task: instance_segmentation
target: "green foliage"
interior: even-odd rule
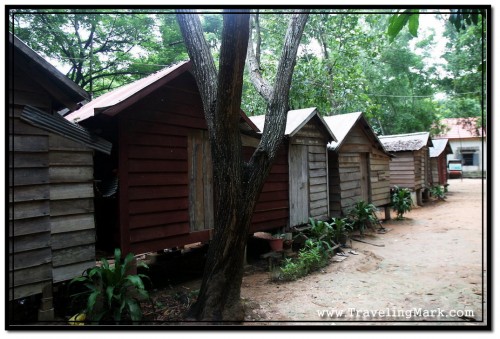
[[[108,91],[153,73],[177,61],[187,57],[174,14],[153,15],[138,9],[130,10],[76,9],[17,9],[12,11],[12,26],[16,35],[34,50],[43,56],[57,61],[56,66],[63,70],[69,78],[96,97]]]
[[[325,221],[317,220],[310,218],[310,229],[300,234],[306,238],[306,240],[303,248],[299,250],[298,257],[295,259],[288,258],[280,268],[277,279],[286,281],[295,280],[321,268],[327,265],[330,257],[334,254],[333,246],[342,242],[351,228],[349,221],[346,219],[333,219],[331,223]]]
[[[324,246],[326,245],[321,241],[315,241],[309,238],[305,243],[305,247],[300,250],[297,259],[287,258],[281,268],[277,279],[279,280],[288,281],[295,280],[321,268],[328,264],[330,256],[333,252],[331,249],[325,250]]]
[[[397,186],[394,186],[392,195],[391,196],[391,203],[395,212],[397,212],[397,219],[402,219],[404,214],[405,213],[411,211],[412,207],[411,191],[406,188],[401,188]]]
[[[359,230],[361,236],[367,227],[371,227],[375,225],[378,221],[375,213],[377,211],[377,207],[367,202],[360,200],[353,206],[349,212],[348,216],[352,221],[352,226],[354,230]]]
[[[392,42],[399,33],[403,28],[407,23],[409,27],[409,31],[412,36],[416,37],[418,32],[419,18],[419,14],[418,10],[412,9],[407,9],[400,13],[395,14],[390,17],[387,32]]]
[[[440,200],[444,200],[446,197],[444,188],[440,185],[434,185],[436,186],[432,186],[429,190],[431,195],[435,197]]]
[[[86,320],[92,323],[106,323],[113,322],[118,324],[124,321],[131,321],[135,324],[142,319],[142,313],[140,305],[140,301],[149,299],[149,295],[144,285],[143,279],[150,279],[144,274],[131,275],[127,273],[131,268],[134,257],[130,252],[122,261],[120,249],[115,249],[114,258],[115,262],[112,266],[105,258],[101,259],[102,265],[87,269],[80,277],[73,278],[69,285],[77,283],[87,289],[83,292],[72,295],[73,298],[87,297],[87,305],[85,310]],[[141,262],[136,266],[141,267],[148,268],[146,264]]]
[[[353,226],[351,221],[347,218],[333,218],[331,223],[330,224],[333,229],[333,241],[337,244],[339,244],[344,245],[346,242],[348,238],[349,233],[353,230]]]

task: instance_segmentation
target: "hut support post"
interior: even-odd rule
[[[423,206],[422,193],[422,189],[418,189],[417,191],[416,189],[416,195],[417,205],[419,206]]]
[[[391,210],[390,205],[386,205],[384,206],[385,216],[385,220],[391,220]]]
[[[40,307],[38,311],[38,321],[54,321],[54,317],[53,296],[52,283],[47,283],[42,290],[42,297]]]

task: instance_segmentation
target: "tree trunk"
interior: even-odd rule
[[[249,36],[249,13],[235,14],[224,10],[224,20],[218,73],[204,37],[199,19],[194,11],[178,11],[177,17],[189,55],[193,63],[193,70],[202,98],[209,134],[212,153],[214,184],[214,237],[210,244],[202,283],[197,301],[188,312],[188,318],[204,321],[243,321],[244,311],[240,298],[241,284],[243,276],[243,258],[251,220],[256,202],[284,136],[289,90],[298,46],[306,20],[296,15],[292,19],[286,39],[275,87],[271,88],[266,119],[266,125],[270,121],[272,125],[266,127],[259,146],[248,163],[243,160],[239,124],[244,68]]]

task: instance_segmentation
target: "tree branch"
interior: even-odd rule
[[[203,32],[199,18],[195,11],[190,9],[186,10],[177,9],[176,14],[177,20],[191,60],[193,64],[193,71],[202,99],[207,122],[213,121],[213,116],[215,109],[216,100],[217,72],[213,58],[210,52],[209,46],[204,37]]]
[[[291,19],[286,34],[282,52],[277,69],[276,77],[270,100],[269,99],[267,112],[265,118],[265,123],[260,146],[269,152],[270,159],[274,159],[282,139],[276,140],[273,135],[283,136],[285,131],[287,114],[289,106],[289,93],[298,49],[304,28],[308,18],[308,14],[304,14],[303,10],[296,12]]]
[[[260,61],[259,63],[260,55],[260,37],[257,37],[257,55],[254,51],[253,41],[251,32],[250,30],[248,42],[247,57],[247,65],[249,72],[251,81],[258,93],[264,98],[266,102],[269,102],[271,98],[272,88],[270,84],[262,77],[260,69]]]

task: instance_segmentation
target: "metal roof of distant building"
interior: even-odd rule
[[[477,127],[477,122],[478,118],[472,117],[470,118],[449,118],[440,120],[441,124],[445,125],[446,133],[442,134],[435,137],[437,139],[453,139],[476,138],[481,137],[485,135],[483,128]]]
[[[390,152],[407,151],[415,151],[420,149],[426,146],[432,146],[429,136],[430,136],[430,132],[418,132],[414,133],[403,134],[393,135],[387,135],[378,137],[384,146],[385,149]]]

